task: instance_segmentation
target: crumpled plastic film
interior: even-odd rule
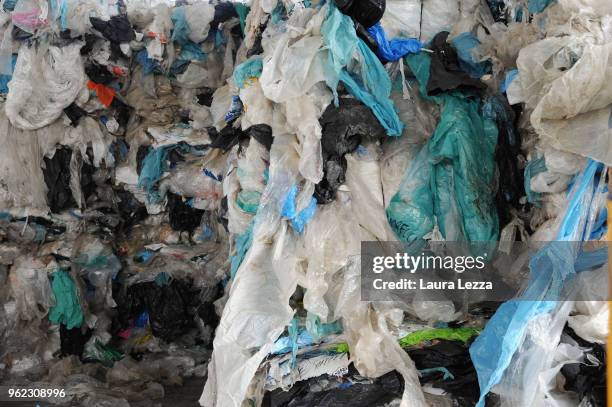
[[[62,114],[62,110],[73,102],[85,84],[85,74],[81,60],[80,53],[81,44],[79,42],[63,47],[49,46],[40,48],[23,46],[19,54],[12,79],[10,83],[5,108],[7,116],[13,125],[24,130],[36,130],[52,123]]]

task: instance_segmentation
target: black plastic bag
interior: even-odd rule
[[[427,91],[428,95],[436,95],[446,91],[457,89],[462,91],[481,92],[486,89],[486,85],[477,79],[473,79],[470,75],[460,69],[457,53],[455,49],[447,41],[449,33],[445,31],[436,34],[431,43],[430,47],[434,52],[431,56],[430,74],[427,86]]]
[[[183,201],[182,197],[168,192],[167,197],[168,201],[167,206],[170,224],[173,230],[193,232],[200,224],[205,211],[199,209],[193,208]]]
[[[341,12],[351,17],[355,21],[361,24],[366,28],[369,28],[381,20],[386,8],[386,0],[336,0],[336,4]]]
[[[135,39],[135,33],[126,14],[112,16],[108,22],[95,17],[90,17],[90,21],[94,29],[98,31],[109,41],[117,43],[122,43],[129,42]]]
[[[386,132],[369,108],[357,100],[350,98],[340,98],[338,107],[331,103],[325,110],[319,121],[322,128],[322,143],[324,167],[324,178],[315,188],[315,196],[319,204],[329,203],[334,200],[337,189],[344,183],[347,164],[344,156],[356,150],[363,138],[378,139],[383,138]]]

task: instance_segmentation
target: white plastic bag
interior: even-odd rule
[[[191,30],[188,38],[195,43],[203,42],[207,37],[209,32],[210,24],[214,17],[215,11],[214,5],[203,1],[185,6],[185,18]]]

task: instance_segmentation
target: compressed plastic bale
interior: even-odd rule
[[[75,43],[62,47],[49,46],[46,52],[25,46],[19,52],[12,80],[9,84],[9,90],[5,106],[6,115],[14,126],[27,130],[35,130],[48,125],[57,119],[63,113],[63,109],[72,104],[85,84],[86,78],[80,54],[81,43]]]

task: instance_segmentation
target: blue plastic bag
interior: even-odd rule
[[[481,392],[477,407],[484,406],[485,397],[494,386],[499,383],[513,356],[520,346],[529,323],[535,317],[543,313],[553,311],[565,282],[579,270],[577,263],[580,247],[580,242],[590,235],[588,224],[590,213],[594,209],[591,204],[596,193],[597,175],[604,169],[604,165],[591,160],[579,176],[571,191],[568,207],[557,235],[557,240],[569,243],[562,245],[551,242],[538,251],[531,260],[529,265],[531,273],[528,287],[522,297],[531,300],[514,300],[504,303],[495,313],[482,332],[470,347],[470,355],[477,373]]]
[[[384,31],[380,23],[377,23],[368,29],[369,34],[374,38],[378,46],[378,55],[387,61],[396,61],[408,54],[414,54],[419,53],[422,47],[421,42],[416,39],[404,39],[400,38],[388,40]]]
[[[473,78],[479,78],[486,74],[491,73],[492,65],[490,61],[486,61],[480,62],[475,60],[473,54],[473,50],[480,45],[480,41],[472,34],[468,32],[464,32],[453,38],[451,42],[453,46],[456,49],[459,61],[459,65],[461,69],[469,74]]]

